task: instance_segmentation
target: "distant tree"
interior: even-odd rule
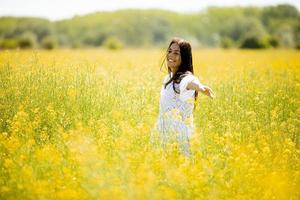
[[[53,34],[54,30],[53,24],[48,20],[44,19],[36,18],[20,18],[17,23],[17,25],[13,33],[14,36],[17,37],[28,31],[34,33],[36,36],[37,41],[40,42],[45,36]]]
[[[294,46],[290,43],[292,42],[287,42],[287,40],[293,40],[295,39],[294,33],[295,27],[299,24],[300,18],[299,13],[296,7],[289,5],[288,5],[282,4],[284,5],[272,6],[263,8],[261,19],[266,29],[269,33],[275,37],[277,37],[279,42],[279,46],[285,47],[289,47]],[[296,43],[297,42],[293,41],[292,43]],[[289,26],[290,28],[286,28]],[[290,29],[291,28],[291,30],[287,30]]]
[[[254,37],[258,37],[258,38],[262,37],[267,34],[267,33],[263,26],[259,20],[254,18],[241,16],[237,16],[225,22],[224,23],[221,30],[221,35],[224,37],[228,37],[237,42],[246,39],[244,38]]]
[[[0,49],[14,49],[18,47],[18,41],[15,39],[3,39],[1,40],[0,41]]]
[[[171,27],[170,22],[166,19],[162,17],[156,17],[155,20],[151,21],[150,24],[149,29],[151,33],[152,42],[155,44],[161,44],[166,42],[168,38],[167,38],[169,33],[171,32]],[[153,19],[152,17],[151,20]]]
[[[103,31],[102,32],[100,28],[97,29],[96,27],[96,30],[89,30],[84,34],[83,39],[83,43],[89,46],[95,46],[93,47],[99,46],[103,43],[106,38],[107,36],[108,38],[108,34]]]
[[[252,37],[249,37],[245,38],[240,47],[240,48],[244,49],[242,48],[246,48],[255,49],[264,48],[264,47],[259,38],[251,36]]]
[[[221,46],[223,48],[229,48],[233,47],[234,43],[232,39],[228,37],[224,37],[223,39],[222,37]]]
[[[53,36],[47,35],[49,36],[44,37],[41,42],[41,44],[42,48],[47,49],[53,49],[58,47],[58,43],[56,38],[57,37]]]
[[[263,8],[262,16],[262,22],[266,25],[268,26],[274,19],[293,19],[297,18],[299,14],[297,8],[291,5],[287,4],[282,4],[280,5],[274,6],[270,6]]]
[[[14,17],[0,17],[0,37],[3,38],[11,38],[15,37],[13,35],[14,30],[16,29],[18,18]]]
[[[295,47],[294,40],[294,33],[292,27],[289,25],[283,25],[279,27],[278,28],[275,33],[275,35],[278,39],[280,48],[281,47],[288,48]]]
[[[60,34],[56,36],[57,38],[58,46],[61,47],[71,47],[70,41],[69,37],[65,34]]]
[[[269,43],[272,47],[276,47],[275,48],[279,46],[279,42],[277,38],[275,37],[270,37],[269,39]]]
[[[113,36],[111,36],[107,38],[106,39],[103,43],[103,46],[109,49],[114,50],[120,49],[123,48],[123,43],[117,38]]]
[[[295,28],[295,34],[294,32],[295,38],[294,36],[295,41],[294,44],[295,42],[295,47],[298,49],[300,49],[300,16],[299,19],[297,26]]]
[[[36,35],[33,32],[27,31],[23,33],[19,38],[19,44],[20,48],[33,48],[37,47],[37,39]]]
[[[101,46],[110,46],[109,43],[121,43],[121,46],[132,47],[159,46],[165,44],[173,36],[181,37],[193,40],[193,45],[199,47],[241,47],[250,40],[257,42],[258,46],[287,47],[299,47],[300,40],[299,31],[300,18],[298,10],[294,6],[283,4],[285,5],[271,6],[262,8],[258,7],[232,7],[228,8],[216,7],[211,7],[204,11],[198,13],[184,14],[162,10],[153,9],[147,10],[129,9],[110,12],[97,12],[82,16],[77,16],[69,19],[52,22],[48,20],[39,18],[0,17],[0,38],[5,39],[17,39],[24,37],[26,31],[35,34],[36,42],[43,48],[44,38],[50,35],[55,35],[56,40],[60,47],[71,47],[75,48]],[[27,38],[22,44],[22,48],[34,46],[35,41]],[[119,42],[110,42],[110,40],[116,40]],[[111,37],[115,39],[108,39]]]

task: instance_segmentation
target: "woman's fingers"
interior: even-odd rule
[[[213,90],[209,87],[208,86],[209,96],[212,98],[216,97],[215,96]]]
[[[215,99],[215,95],[212,89],[208,86],[204,86],[204,91],[202,92],[208,96],[213,99],[214,97]]]

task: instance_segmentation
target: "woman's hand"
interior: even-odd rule
[[[200,91],[204,94],[213,99],[215,98],[215,96],[211,88],[207,86],[204,85],[200,87]]]
[[[205,85],[202,85],[201,83],[201,85],[191,82],[187,85],[187,89],[191,89],[202,92],[204,94],[213,99],[214,98],[215,98],[214,92],[213,92],[211,88]]]

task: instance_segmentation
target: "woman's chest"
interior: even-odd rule
[[[173,88],[173,84],[171,83],[166,86],[167,87],[162,86],[160,94],[161,98],[161,100],[168,101],[174,101],[178,99],[179,99],[179,93],[178,93],[174,91],[176,90],[177,91],[179,92],[179,88],[177,84],[174,85],[174,88]],[[175,88],[176,89],[174,90],[174,89]]]

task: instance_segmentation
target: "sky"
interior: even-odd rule
[[[98,11],[112,11],[120,9],[131,8],[145,9],[152,8],[157,8],[186,13],[200,11],[210,6],[258,6],[275,5],[284,3],[288,3],[294,5],[300,10],[300,0],[147,0],[149,1],[143,0],[0,0],[0,16],[31,16],[47,18],[51,20],[59,20],[73,17],[75,15],[82,15]]]

